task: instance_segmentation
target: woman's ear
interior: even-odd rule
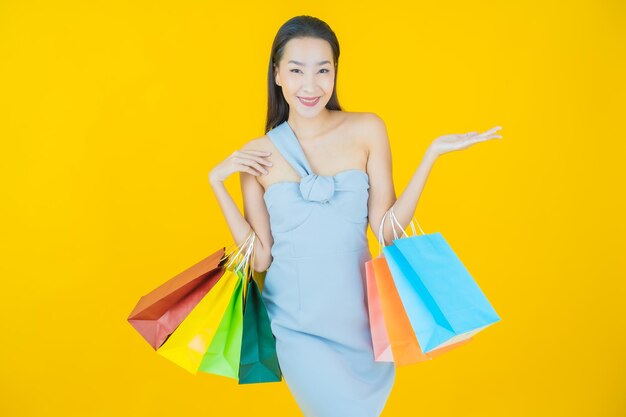
[[[278,68],[276,64],[274,64],[274,76],[276,85],[280,86],[280,80]]]

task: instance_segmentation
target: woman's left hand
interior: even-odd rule
[[[501,126],[497,126],[479,134],[476,132],[471,132],[463,134],[450,134],[439,137],[434,140],[429,147],[430,151],[437,155],[441,155],[453,151],[464,149],[476,143],[503,137],[495,133],[502,128]]]

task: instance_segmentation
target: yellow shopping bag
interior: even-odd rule
[[[208,349],[218,328],[231,299],[239,278],[232,269],[226,269],[223,276],[199,303],[157,351],[158,353],[192,373],[196,374],[204,356]]]

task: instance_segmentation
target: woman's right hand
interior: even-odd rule
[[[246,172],[256,176],[262,175],[266,175],[268,172],[264,165],[270,166],[274,165],[266,159],[272,153],[268,151],[250,150],[236,150],[227,158],[212,169],[209,174],[209,180],[212,184],[218,181],[222,182],[234,172]]]

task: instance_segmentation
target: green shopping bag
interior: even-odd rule
[[[231,299],[213,339],[199,367],[200,371],[224,376],[238,380],[240,384],[268,382],[281,382],[281,374],[279,367],[275,344],[275,339],[271,330],[269,316],[256,282],[252,275],[254,259],[254,243],[256,235],[252,233],[241,248],[246,250],[242,260],[235,256],[234,260],[238,261],[236,267],[226,266],[237,275],[237,283]]]
[[[202,359],[198,370],[202,372],[215,374],[237,379],[239,372],[239,363],[242,340],[243,326],[243,296],[242,292],[244,279],[244,272],[237,269],[236,274],[238,278],[233,294],[220,323],[210,344]]]
[[[276,349],[275,338],[271,329],[269,316],[258,286],[255,279],[251,277],[247,286],[243,323],[243,335],[239,373],[239,384],[270,382],[280,382],[282,374],[279,365]]]

